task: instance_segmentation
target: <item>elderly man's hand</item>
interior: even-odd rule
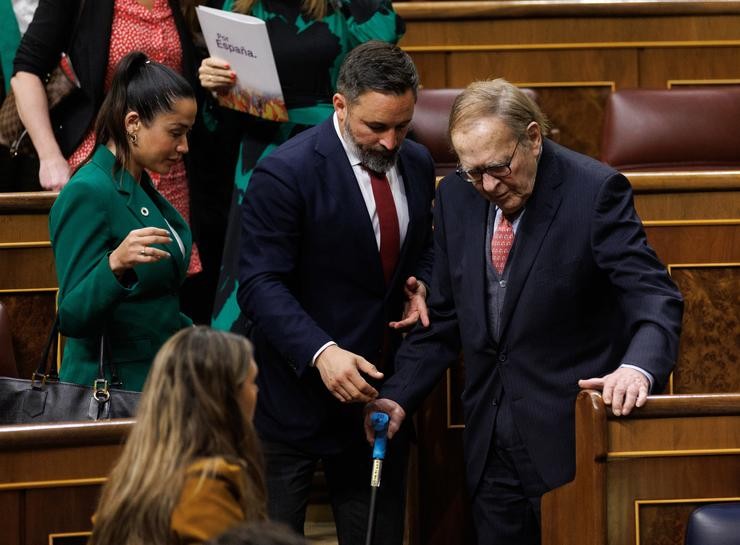
[[[364,423],[366,439],[372,446],[375,436],[375,432],[371,420],[371,414],[376,411],[386,413],[389,417],[389,424],[386,438],[391,439],[399,429],[406,415],[404,409],[397,403],[391,399],[381,398],[368,403],[365,408],[365,418]]]
[[[621,367],[611,373],[601,378],[594,378],[579,380],[578,384],[580,388],[602,390],[602,396],[605,404],[611,405],[613,413],[618,416],[623,415],[628,415],[634,407],[642,407],[645,403],[650,387],[647,377],[638,370],[627,367]]]

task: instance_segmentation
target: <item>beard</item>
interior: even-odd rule
[[[379,173],[386,173],[396,164],[398,155],[399,147],[389,150],[380,145],[376,147],[365,146],[357,141],[351,129],[349,121],[349,116],[346,117],[344,125],[344,129],[345,142],[352,153],[359,157],[362,164],[369,169]]]

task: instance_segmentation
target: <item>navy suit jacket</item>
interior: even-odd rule
[[[542,479],[551,489],[573,478],[574,472],[574,405],[579,379],[605,375],[624,363],[636,364],[655,377],[654,393],[661,391],[675,362],[683,307],[682,298],[648,243],[633,204],[631,188],[626,178],[608,166],[545,140],[535,183],[517,231],[502,312],[501,333],[498,344],[490,337],[487,325],[485,273],[486,217],[488,204],[471,185],[452,173],[441,182],[435,202],[434,271],[429,300],[432,324],[429,329],[416,329],[409,335],[397,355],[395,376],[381,389],[380,396],[396,400],[409,411],[413,411],[463,349],[466,375],[462,400],[464,408],[468,490],[475,491],[483,470],[493,431],[496,389],[500,383],[511,406],[514,422]]]
[[[361,405],[343,405],[330,395],[310,361],[319,348],[329,341],[335,341],[340,347],[360,355],[374,363],[379,361],[388,321],[401,318],[404,282],[409,275],[430,281],[432,260],[431,205],[434,194],[434,172],[432,160],[426,148],[407,139],[400,148],[398,166],[404,182],[409,211],[409,224],[397,269],[390,286],[386,286],[370,217],[351,166],[330,119],[286,142],[256,166],[242,203],[242,229],[238,299],[240,307],[252,324],[249,335],[255,346],[260,392],[255,418],[257,428],[263,437],[289,443],[320,455],[336,452],[351,438],[362,440]],[[400,334],[390,336],[390,355],[400,343]],[[393,369],[384,368],[387,378]]]

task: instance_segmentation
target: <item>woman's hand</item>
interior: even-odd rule
[[[37,75],[27,72],[20,71],[11,78],[11,83],[16,99],[16,105],[21,119],[28,132],[39,158],[39,180],[42,187],[46,190],[59,191],[68,181],[71,173],[70,168],[62,153],[53,133],[48,106],[48,99],[44,85]]]
[[[132,230],[115,250],[109,255],[109,265],[114,274],[119,277],[128,269],[142,263],[153,263],[170,257],[170,253],[150,246],[154,244],[167,244],[172,241],[167,230],[151,227]]]
[[[202,86],[210,91],[221,92],[225,92],[236,84],[236,74],[230,69],[230,65],[225,61],[216,57],[208,57],[202,61],[199,71],[199,79]]]
[[[39,158],[39,182],[43,189],[53,191],[58,191],[62,189],[70,179],[71,170],[68,163],[60,153],[48,158]]]

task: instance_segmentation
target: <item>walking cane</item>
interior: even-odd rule
[[[382,412],[373,412],[371,415],[371,421],[375,434],[372,457],[373,461],[371,476],[371,493],[367,532],[365,545],[372,545],[375,516],[375,508],[378,490],[381,480],[382,467],[385,454],[387,439],[386,435],[389,422],[389,418],[387,414]]]

